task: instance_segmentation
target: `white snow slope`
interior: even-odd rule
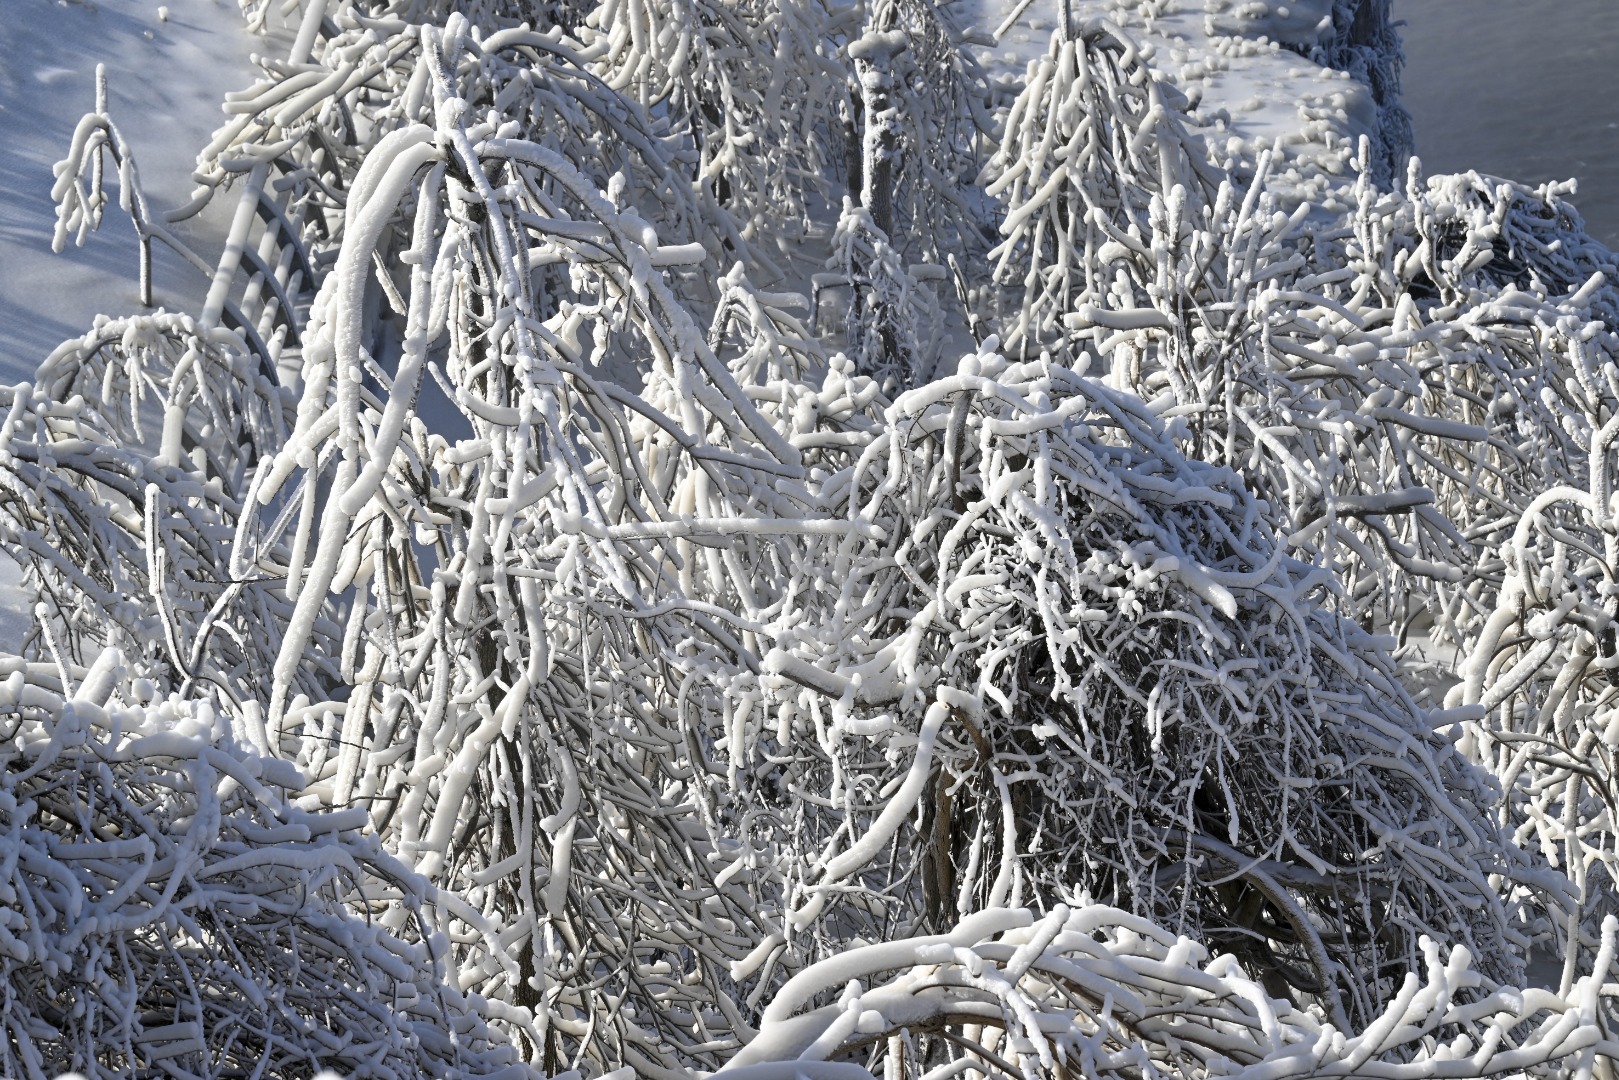
[[[6,45],[0,52],[0,141],[8,150],[0,179],[0,378],[9,382],[31,377],[36,365],[61,341],[84,334],[95,314],[137,310],[135,235],[126,217],[115,205],[108,208],[101,230],[80,249],[51,253],[55,213],[50,195],[53,164],[65,156],[78,120],[95,105],[95,65],[107,65],[112,119],[133,146],[143,185],[155,208],[167,209],[187,201],[195,153],[223,119],[220,104],[226,91],[247,84],[252,41],[234,4],[225,0],[169,0],[164,8],[147,0],[14,0],[6,6]],[[201,295],[205,280],[174,258],[159,256],[158,301],[171,308]],[[211,259],[207,226],[185,223],[176,229]]]

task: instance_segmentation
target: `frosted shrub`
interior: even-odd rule
[[[1009,118],[1008,151],[993,163],[991,187],[1007,204],[997,277],[1025,283],[1022,309],[999,323],[1022,349],[1040,348],[1143,396],[1177,421],[1181,444],[1189,455],[1230,465],[1283,511],[1292,552],[1340,576],[1356,617],[1400,630],[1436,628],[1436,635],[1462,648],[1492,605],[1500,568],[1485,552],[1508,520],[1582,454],[1564,430],[1564,374],[1576,362],[1559,336],[1523,314],[1571,293],[1572,309],[1604,310],[1609,290],[1586,283],[1608,263],[1588,242],[1551,240],[1568,219],[1554,196],[1446,181],[1390,195],[1371,185],[1370,149],[1363,148],[1353,211],[1343,224],[1322,225],[1302,205],[1285,212],[1268,189],[1269,157],[1261,156],[1247,190],[1203,164],[1176,106],[1147,73],[1135,78],[1111,31],[1100,25],[1054,47]],[[1087,93],[1110,103],[1078,108]],[[1111,78],[1127,89],[1103,96]],[[1116,112],[1138,98],[1135,115]]]
[[[668,116],[673,134],[695,150],[692,185],[712,212],[722,209],[742,225],[731,246],[768,244],[787,256],[807,214],[806,195],[828,196],[829,164],[843,135],[840,113],[847,110],[849,88],[841,67],[830,54],[828,39],[849,16],[819,2],[718,4],[703,0],[605,0],[572,30],[582,38],[593,69],[612,89]]]
[[[1022,298],[1004,322],[1006,346],[1019,354],[1046,348],[1072,363],[1063,318],[1087,305],[1126,309],[1171,301],[1159,288],[1151,248],[1167,243],[1172,249],[1201,224],[1201,208],[1218,181],[1199,144],[1189,135],[1178,92],[1160,82],[1122,31],[1104,20],[1080,27],[1071,40],[1054,33],[1047,55],[1030,65],[1025,87],[1005,121],[1005,138],[986,169],[987,193],[1004,199],[1008,210],[999,230],[1005,238],[993,253],[996,282],[1021,288]],[[1167,199],[1169,217],[1156,233],[1149,219],[1156,201],[1161,219]]]
[[[261,635],[285,623],[288,605],[234,548],[242,509],[239,493],[263,454],[281,445],[292,422],[284,391],[230,331],[203,331],[187,316],[160,314],[100,321],[84,338],[67,342],[42,363],[34,385],[8,396],[0,471],[0,506],[48,601],[46,621],[68,657],[80,663],[94,658],[105,644],[117,645],[166,691],[209,684],[243,700],[265,692]]]
[[[1496,772],[1510,797],[1499,813],[1520,843],[1538,850],[1573,879],[1576,900],[1567,910],[1548,905],[1565,956],[1564,988],[1573,980],[1580,955],[1597,947],[1603,918],[1619,904],[1614,810],[1619,784],[1614,766],[1616,658],[1615,623],[1619,601],[1612,568],[1619,563],[1619,530],[1613,518],[1615,408],[1619,401],[1619,345],[1603,312],[1612,310],[1612,293],[1598,273],[1571,298],[1537,304],[1518,292],[1517,315],[1572,361],[1541,393],[1559,411],[1571,452],[1554,479],[1501,528],[1490,551],[1498,558],[1502,582],[1495,606],[1477,629],[1449,701],[1471,711],[1469,729],[1473,752]]]
[[[312,6],[286,62],[269,61],[200,158],[196,207],[245,174],[241,215],[267,226],[217,278],[199,318],[158,313],[102,322],[3,399],[0,522],[42,596],[28,661],[5,659],[2,834],[29,859],[0,915],[7,984],[8,1069],[387,1074],[884,1076],[1594,1075],[1613,1048],[1607,673],[1614,660],[1607,446],[1615,393],[1602,251],[1561,242],[1558,199],[1465,180],[1379,192],[1368,150],[1348,217],[1327,223],[1277,202],[1262,159],[1249,183],[1211,169],[1180,108],[1122,32],[1102,22],[1059,37],[1010,115],[987,179],[1005,214],[994,268],[980,266],[978,217],[998,208],[964,182],[988,157],[975,73],[932,4],[478,3],[389,2]],[[1381,629],[1430,631],[1471,653],[1446,712],[1406,692]],[[101,199],[94,117],[58,191],[67,223],[93,222]],[[853,319],[827,333],[779,278],[851,290]],[[1512,991],[1532,945],[1574,943],[1557,991]],[[948,264],[980,348],[952,364],[938,291]]]
[[[1266,161],[1245,195],[1226,180],[1205,205],[1188,169],[1168,172],[1143,214],[1116,227],[1117,236],[1079,267],[1115,264],[1113,288],[1101,276],[1044,296],[1080,363],[1099,364],[1108,381],[1149,397],[1191,453],[1231,465],[1282,510],[1289,554],[1332,571],[1344,584],[1347,610],[1368,623],[1449,642],[1467,656],[1458,704],[1484,705],[1491,717],[1468,746],[1498,774],[1510,796],[1499,819],[1576,877],[1573,899],[1554,886],[1527,893],[1558,924],[1572,918],[1590,949],[1611,896],[1610,869],[1588,878],[1588,867],[1611,862],[1605,755],[1605,629],[1613,617],[1602,567],[1611,565],[1596,484],[1609,465],[1591,454],[1611,408],[1612,256],[1586,238],[1554,188],[1537,192],[1472,176],[1409,182],[1404,193],[1379,193],[1364,152],[1354,211],[1342,227],[1311,224],[1303,207],[1284,215],[1265,190]],[[1064,198],[1076,205],[1110,207],[1105,185],[1073,174],[1055,178],[1036,195],[1008,185],[1008,235],[1019,238]],[[1007,246],[1002,255],[1028,259],[1031,281],[1058,281],[1036,248]],[[1152,128],[1161,148],[1184,145]],[[1089,209],[1082,220],[1106,222],[1106,214]]]
[[[383,837],[449,896],[445,925],[466,985],[482,992],[538,1065],[719,1061],[745,1022],[728,997],[728,965],[744,960],[767,935],[754,921],[770,911],[769,877],[667,894],[655,881],[717,882],[721,851],[706,754],[722,678],[758,662],[747,626],[755,581],[772,578],[771,536],[817,528],[798,453],[745,395],[659,269],[704,258],[698,245],[661,245],[652,225],[596,188],[561,155],[468,115],[454,80],[465,26],[453,18],[446,31],[422,31],[436,127],[406,126],[381,139],[352,183],[339,262],[312,307],[297,422],[285,445],[256,475],[248,496],[261,549],[287,553],[277,568],[296,607],[271,662],[270,732],[335,804],[368,807]],[[391,371],[356,364],[369,331],[361,303],[371,249],[408,214],[403,349]],[[752,355],[753,329],[801,334],[738,276],[728,287],[738,319],[716,325],[717,346],[742,333],[737,366],[788,374],[789,355]],[[298,692],[306,658],[335,592],[346,599],[335,679],[319,698]],[[427,378],[439,378],[470,433],[451,444],[411,412]],[[628,352],[645,364],[639,396],[604,377],[603,365]],[[656,952],[627,967],[618,962],[658,940],[697,976],[669,979]],[[310,515],[291,512],[294,493],[327,489]],[[543,294],[529,268],[549,265],[562,270]],[[698,1016],[706,1030],[668,1030],[670,1015]],[[757,526],[760,539],[733,547],[721,537]],[[441,337],[450,349],[442,369],[428,355]],[[615,885],[626,870],[654,891]]]
[[[777,743],[808,745],[812,727],[832,757],[827,799],[845,811],[806,883],[809,908],[870,903],[890,893],[888,844],[910,844],[923,910],[904,918],[927,923],[1009,903],[1050,902],[1079,891],[1192,930],[1243,957],[1276,989],[1291,982],[1355,1016],[1371,1016],[1393,988],[1380,970],[1407,971],[1420,934],[1465,935],[1486,963],[1513,970],[1501,946],[1515,936],[1488,876],[1523,872],[1474,805],[1494,798],[1383,670],[1356,653],[1364,634],[1323,612],[1331,591],[1309,566],[1288,558],[1232,472],[1185,461],[1141,401],[1054,367],[1011,365],[992,354],[966,358],[959,372],[901,396],[855,465],[833,481],[853,520],[882,523],[884,539],[836,556],[838,591],[823,630],[787,625],[764,665],[799,687],[774,722]],[[1340,790],[1332,799],[1291,794]]]
[[[203,697],[154,699],[150,682],[129,679],[117,650],[108,649],[89,667],[0,660],[0,900],[7,914],[0,932],[0,1068],[8,1077],[125,1076],[154,1069],[189,1077],[308,1075],[324,1067],[355,1075],[491,1076],[516,1060],[461,994],[444,983],[444,949],[423,920],[429,889],[363,832],[366,813],[306,811],[288,800],[305,780],[290,763],[262,755]]]
[[[1311,223],[1305,206],[1285,215],[1266,190],[1266,159],[1245,194],[1225,179],[1208,202],[1186,166],[1166,170],[1142,215],[1121,220],[1095,258],[1071,261],[1096,275],[1041,295],[1050,327],[1067,327],[1062,350],[1152,401],[1190,454],[1229,464],[1281,511],[1288,554],[1332,572],[1343,583],[1345,610],[1369,625],[1444,640],[1464,655],[1465,701],[1493,711],[1471,748],[1498,773],[1510,795],[1500,820],[1576,876],[1574,900],[1555,887],[1529,892],[1556,924],[1575,917],[1590,948],[1611,890],[1607,869],[1586,883],[1585,865],[1602,862],[1613,827],[1598,792],[1610,788],[1600,748],[1605,722],[1574,703],[1607,691],[1604,677],[1589,666],[1606,656],[1601,637],[1612,615],[1598,578],[1609,559],[1592,495],[1565,501],[1547,491],[1589,491],[1608,464],[1588,458],[1611,409],[1612,256],[1586,238],[1554,188],[1536,192],[1471,176],[1420,181],[1414,171],[1403,193],[1380,193],[1371,183],[1370,153],[1363,151],[1354,211],[1341,226]],[[1112,208],[1105,182],[1069,172],[1034,192],[1011,167],[1006,193],[1009,242],[1002,257],[1027,259],[1032,283],[1066,280],[1032,241],[1057,204]],[[1142,144],[1185,152],[1166,121],[1142,129]],[[1108,221],[1107,212],[1090,209],[1069,220]],[[1043,130],[1025,121],[1025,139]]]

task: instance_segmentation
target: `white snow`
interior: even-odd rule
[[[187,201],[194,155],[224,118],[220,106],[224,93],[249,82],[249,52],[256,47],[234,3],[223,0],[175,0],[164,7],[141,0],[23,0],[6,8],[6,45],[0,52],[0,143],[6,147],[5,167],[0,168],[0,362],[0,380],[9,383],[28,378],[55,345],[88,331],[94,315],[138,312],[135,234],[126,216],[113,205],[85,247],[54,256],[49,248],[56,214],[51,200],[52,166],[66,155],[77,120],[95,106],[95,65],[107,65],[111,117],[133,146],[141,177],[154,208],[163,211]],[[158,253],[156,301],[172,310],[201,296],[208,283],[165,252]],[[215,232],[193,220],[175,230],[210,259]],[[110,177],[108,196],[117,197]]]

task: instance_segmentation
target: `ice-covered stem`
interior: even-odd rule
[[[865,34],[848,46],[860,83],[865,127],[862,140],[860,203],[885,241],[892,235],[894,214],[894,192],[900,144],[899,86],[893,69],[897,58],[909,47],[905,31],[892,28],[896,15],[892,5],[884,5],[875,13]],[[882,365],[889,368],[900,361],[899,333],[891,307],[877,299],[872,306],[882,350]]]
[[[111,155],[116,166],[119,185],[119,204],[130,216],[138,236],[140,303],[152,307],[151,242],[159,239],[205,273],[213,272],[210,266],[154,220],[142,191],[132,150],[108,115],[107,82],[104,66],[96,66],[96,109],[79,120],[67,157],[52,168],[56,177],[51,196],[57,207],[57,222],[52,249],[61,252],[71,232],[78,247],[83,245],[90,231],[99,228],[105,204],[103,152]],[[83,182],[87,165],[90,173],[88,189]]]
[[[861,203],[870,211],[874,223],[885,235],[892,233],[894,180],[899,155],[900,121],[897,104],[898,83],[893,69],[895,60],[908,48],[908,38],[903,30],[892,29],[893,10],[890,6],[880,18],[880,27],[873,27],[849,46],[861,87],[865,126],[862,147],[862,178]]]

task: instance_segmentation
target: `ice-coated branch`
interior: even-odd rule
[[[1615,923],[1609,918],[1599,968],[1564,993],[1498,988],[1476,970],[1466,949],[1443,950],[1424,941],[1422,968],[1407,975],[1396,998],[1360,1029],[1341,1029],[1270,994],[1229,955],[1213,957],[1201,946],[1115,909],[1058,906],[1042,917],[1024,909],[978,913],[950,933],[870,945],[805,969],[788,984],[749,1045],[719,1074],[744,1080],[787,1075],[829,1080],[909,1073],[917,1041],[940,1032],[966,1068],[991,1076],[1177,1077],[1297,1077],[1480,1078],[1511,1075],[1589,1075],[1594,1064],[1619,1052],[1619,1045],[1589,1021],[1612,1006]]]
[[[76,245],[83,246],[90,231],[99,228],[106,202],[104,190],[104,158],[110,155],[117,169],[120,207],[131,216],[139,244],[139,302],[146,307],[153,306],[151,241],[160,240],[207,275],[212,268],[153,217],[140,183],[133,153],[108,114],[105,66],[96,65],[96,111],[85,115],[77,125],[67,157],[53,166],[56,179],[50,194],[57,207],[57,224],[51,247],[60,253],[71,234]],[[90,173],[88,187],[84,176],[87,166]]]

